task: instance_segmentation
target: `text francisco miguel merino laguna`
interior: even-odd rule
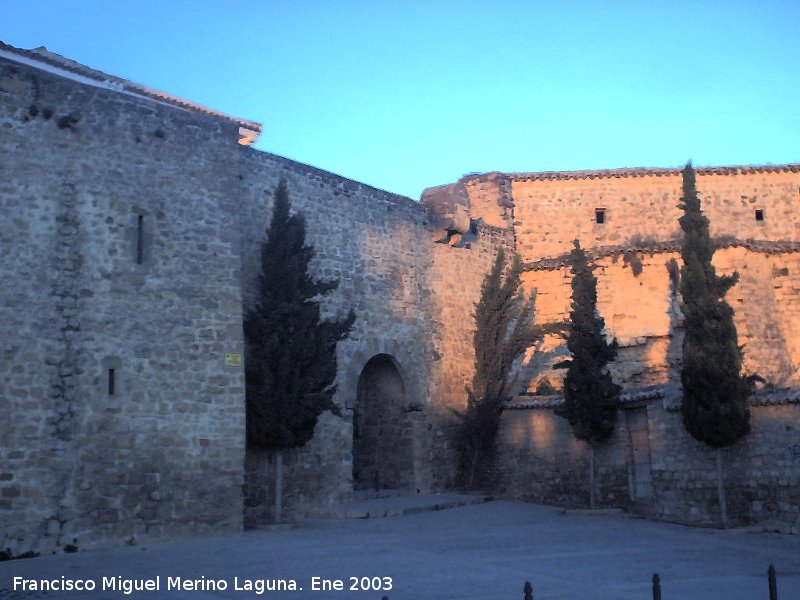
[[[120,576],[110,576],[97,579],[75,579],[62,576],[51,579],[30,579],[14,576],[13,581],[13,591],[116,591],[128,595],[136,592],[159,591],[224,591],[228,590],[253,592],[257,594],[274,591],[295,591],[303,589],[292,579],[250,579],[234,577],[232,581],[225,579],[199,578],[165,577],[157,576],[146,579],[125,578]],[[311,583],[312,589],[323,590],[322,582],[330,581],[314,577]]]
[[[62,592],[105,591],[116,591],[128,595],[137,592],[160,591],[237,591],[250,592],[259,595],[269,592],[280,591],[300,591],[304,589],[293,579],[254,579],[234,577],[232,583],[227,579],[215,579],[202,576],[198,578],[188,578],[173,576],[146,578],[127,578],[120,576],[110,576],[99,579],[76,579],[63,576],[49,579],[31,579],[15,576],[13,582],[13,591],[43,592],[58,591]],[[315,576],[310,578],[309,591],[391,591],[393,586],[393,577],[349,577],[341,579],[327,579]],[[162,589],[162,583],[167,584]]]

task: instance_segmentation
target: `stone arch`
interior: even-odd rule
[[[340,378],[338,390],[339,402],[353,416],[353,485],[355,490],[393,489],[410,491],[421,487],[419,458],[425,402],[423,372],[414,357],[407,349],[413,346],[398,339],[370,337],[362,339],[357,349],[353,352],[346,368]]]
[[[368,360],[359,378],[356,405],[353,412],[353,485],[356,490],[375,489],[392,489],[406,490],[414,488],[414,441],[413,422],[409,415],[404,382],[395,360],[389,354],[378,354]]]
[[[392,359],[403,380],[406,394],[407,410],[423,410],[427,403],[424,382],[421,376],[423,372],[415,357],[407,349],[414,346],[409,342],[404,340],[379,338],[370,336],[363,340],[352,354],[347,366],[338,383],[339,405],[347,409],[354,409],[356,405],[359,379],[364,368],[369,360],[376,355],[383,354],[389,355]]]

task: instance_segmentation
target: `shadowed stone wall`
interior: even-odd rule
[[[0,443],[0,549],[48,551],[71,543],[83,548],[94,544],[240,528],[244,417],[242,367],[226,367],[226,353],[242,353],[238,202],[231,193],[237,174],[237,128],[230,122],[83,84],[0,59],[0,262],[2,269],[0,336],[2,343]]]
[[[662,520],[698,525],[719,526],[720,519],[714,451],[691,437],[683,428],[676,390],[667,389],[663,392],[644,393],[642,399],[628,398],[628,408],[619,412],[615,431],[609,440],[599,445],[595,455],[595,473],[598,506],[628,508]],[[740,525],[756,525],[772,530],[800,534],[800,393],[795,390],[765,392],[756,397],[751,408],[751,432],[723,452],[724,477],[730,523]],[[503,415],[497,463],[498,492],[509,497],[564,506],[587,508],[589,503],[588,446],[573,437],[568,422],[553,413],[553,407],[562,401],[558,396],[545,399],[516,398]],[[641,441],[648,453],[652,492],[650,498],[636,498],[634,465],[629,412],[638,406],[646,412],[646,439]]]

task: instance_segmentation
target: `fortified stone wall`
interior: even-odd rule
[[[313,440],[304,448],[286,453],[284,504],[290,517],[317,511],[370,488],[435,491],[449,487],[455,474],[453,435],[474,368],[473,315],[483,279],[500,247],[519,250],[526,262],[525,286],[538,291],[538,322],[567,319],[570,290],[564,255],[578,236],[598,263],[600,307],[611,333],[622,343],[615,376],[630,388],[675,383],[680,359],[681,320],[673,259],[678,259],[680,177],[676,170],[473,175],[437,190],[425,205],[271,154],[240,147],[236,142],[259,127],[47,55],[12,51],[0,43],[0,225],[2,384],[0,467],[0,547],[13,553],[236,529],[270,520],[273,490],[271,456],[245,450],[242,314],[253,302],[259,254],[278,180],[286,178],[294,208],[307,218],[307,242],[316,249],[312,275],[341,283],[322,303],[325,316],[341,317],[352,307],[358,315],[351,338],[338,345],[337,403],[342,415],[323,414]],[[739,271],[742,280],[729,294],[747,357],[746,365],[781,386],[800,384],[800,241],[795,205],[800,195],[800,167],[699,169],[698,185],[721,248],[714,259],[720,272]],[[621,428],[598,456],[601,502],[622,506],[633,485],[630,457],[646,437],[652,450],[651,483],[659,517],[696,522],[710,521],[714,507],[705,482],[708,454],[683,438],[673,405],[660,405],[649,396],[638,401],[636,445],[629,431]],[[563,422],[539,407],[506,413],[498,470],[503,491],[519,497],[579,505],[586,456]],[[749,503],[735,511],[741,520],[792,519],[797,505],[796,402],[754,408],[754,430],[738,452],[731,483]],[[549,338],[527,355],[521,385],[531,391],[541,377],[559,378],[549,367],[565,350],[561,339]],[[26,66],[8,56],[25,56],[41,67]],[[693,465],[686,476],[679,473],[681,459]],[[383,452],[364,458],[379,439]],[[386,405],[380,419],[363,415]],[[353,481],[354,463],[367,475]]]
[[[800,415],[800,404],[797,389],[776,391],[754,399],[751,408],[751,431],[732,446],[721,451],[729,517],[733,522],[743,525],[758,524],[771,529],[800,534]],[[715,453],[707,446],[691,438],[682,425],[678,403],[651,403],[647,406],[654,492],[653,508],[655,516],[669,521],[717,525],[719,521],[719,503],[717,498]]]
[[[472,217],[476,219],[482,219],[486,224],[501,228],[513,228],[513,208],[512,191],[509,179],[506,175],[498,173],[490,173],[484,175],[468,176],[462,179],[469,198]]]
[[[650,244],[680,239],[679,207],[682,190],[681,173],[676,169],[628,169],[616,171],[522,174],[510,175],[519,250],[525,261],[535,261],[569,252],[573,239],[579,239],[584,248],[611,246],[647,248]],[[784,167],[697,168],[697,187],[705,214],[711,220],[711,237],[744,240],[800,241],[800,217],[795,208],[800,196],[800,167]],[[604,209],[604,223],[598,223],[595,216],[598,209]],[[756,209],[761,210],[762,220],[756,220]]]
[[[675,378],[680,359],[681,315],[677,292],[680,257],[681,176],[678,170],[631,169],[627,170],[509,175],[513,190],[517,246],[526,263],[525,287],[537,291],[537,321],[568,320],[571,291],[567,254],[577,238],[598,266],[598,308],[610,333],[622,346],[613,368],[619,382],[629,386],[653,385]],[[697,184],[712,236],[720,247],[713,260],[720,274],[738,272],[741,280],[726,297],[735,311],[740,343],[745,344],[745,370],[759,373],[778,386],[797,385],[800,360],[797,347],[799,286],[798,258],[800,249],[796,204],[800,194],[800,167],[698,168]],[[566,352],[563,341],[551,336],[538,350],[527,353],[524,385],[531,392],[542,377],[559,381],[564,371],[549,371],[549,366]],[[597,222],[600,209],[603,222]]]
[[[352,307],[358,316],[351,338],[340,345],[337,401],[343,416],[323,415],[315,439],[304,449],[286,453],[286,504],[289,514],[300,514],[346,499],[353,491],[353,421],[362,388],[377,401],[395,402],[383,445],[402,450],[410,467],[400,481],[389,461],[375,468],[379,487],[426,491],[444,488],[452,478],[452,407],[462,408],[473,364],[471,315],[483,278],[500,246],[512,243],[508,231],[481,224],[459,248],[433,243],[438,226],[423,205],[293,161],[237,146],[244,125],[251,134],[254,126],[89,69],[56,55],[0,47],[6,58],[0,75],[3,235],[3,303],[13,316],[0,325],[4,356],[3,445],[0,466],[3,547],[13,552],[186,534],[242,527],[242,486],[245,482],[246,520],[257,524],[268,518],[272,504],[267,457],[251,452],[245,460],[243,355],[242,310],[252,303],[260,247],[278,180],[286,177],[295,207],[308,221],[308,242],[318,252],[311,268],[316,278],[341,280],[338,290],[324,301],[323,314],[338,317]],[[382,380],[365,368],[376,356],[393,370],[395,396],[381,400]]]
[[[682,331],[682,315],[671,264],[680,265],[679,251],[629,252],[597,258],[598,311],[604,318],[609,333],[620,345],[617,360],[610,366],[617,382],[629,387],[638,387],[677,381],[680,367]],[[800,356],[797,339],[800,332],[800,253],[790,252],[775,254],[737,246],[718,249],[713,258],[718,274],[739,273],[740,280],[728,293],[727,300],[735,310],[735,318],[740,344],[744,345],[744,370],[750,373],[759,373],[775,386],[793,386],[799,383]],[[536,322],[569,321],[572,275],[561,260],[555,263],[542,264],[524,274],[525,287],[537,291]],[[526,357],[523,381],[526,390],[532,393],[543,376],[558,385],[566,371],[550,369],[567,354],[564,339],[550,335],[541,347],[531,350]]]
[[[695,525],[719,526],[720,518],[714,450],[690,437],[682,425],[679,407],[672,389],[670,398],[658,393],[629,404],[618,415],[616,428],[612,436],[598,447],[595,454],[595,477],[598,507],[632,507],[656,518]],[[751,409],[751,432],[723,452],[723,468],[729,520],[732,524],[753,525],[785,532],[800,533],[800,447],[797,424],[800,420],[800,406],[796,389],[765,393],[756,398]],[[514,498],[574,507],[587,507],[589,500],[588,446],[574,438],[566,420],[552,413],[562,398],[551,397],[545,399],[517,398],[503,414],[496,467],[499,480],[498,492]],[[635,410],[645,411],[644,438],[635,438],[632,415]],[[636,476],[648,479],[646,497],[637,498]],[[635,469],[634,443],[638,454],[646,459],[645,475]]]
[[[525,287],[537,293],[536,322],[569,321],[571,290],[567,255],[577,237],[597,267],[598,310],[605,320],[608,334],[621,344],[617,358],[608,368],[630,396],[613,437],[598,449],[599,502],[607,506],[634,506],[665,520],[714,525],[719,520],[714,453],[685,433],[678,408],[683,322],[679,298],[681,176],[678,170],[631,169],[619,171],[506,175],[512,185],[517,247],[526,262]],[[733,306],[740,343],[744,345],[744,371],[759,374],[780,389],[800,384],[800,356],[797,343],[800,324],[800,252],[797,205],[800,194],[800,168],[792,165],[783,167],[739,167],[698,169],[697,187],[717,245],[714,261],[718,274],[738,272],[740,279],[725,298]],[[784,530],[798,530],[798,504],[797,404],[785,391],[761,392],[752,410],[753,432],[725,453],[732,518],[737,523],[769,523]],[[567,422],[551,413],[556,400],[527,397],[514,402],[504,416],[497,467],[501,490],[513,497],[576,506],[588,502],[588,461],[586,448],[574,439]],[[526,353],[519,391],[532,395],[545,377],[559,389],[566,371],[550,368],[568,354],[563,338],[552,335]],[[634,396],[654,386],[672,389],[671,399],[662,403]],[[645,444],[651,458],[646,485],[635,479]],[[494,183],[499,195],[501,177],[483,178],[483,186]],[[643,499],[636,496],[642,485],[652,491]]]
[[[34,548],[44,552],[73,543],[81,548],[97,543],[238,529],[241,525],[241,490],[244,450],[243,369],[226,366],[226,353],[242,353],[238,202],[232,193],[237,169],[237,127],[230,122],[69,80],[2,59],[0,66],[0,259],[2,270],[0,336],[3,351],[0,467],[0,548],[17,554]]]
[[[349,498],[353,490],[353,419],[358,400],[359,383],[368,361],[381,354],[392,358],[405,390],[394,424],[386,424],[376,452],[389,443],[388,454],[409,454],[414,474],[398,481],[387,462],[379,470],[377,487],[427,491],[443,489],[452,478],[452,407],[463,408],[465,400],[464,385],[470,381],[474,360],[472,349],[472,314],[484,274],[488,271],[498,247],[509,242],[504,231],[485,226],[470,248],[456,248],[431,242],[437,235],[433,217],[419,203],[271,154],[242,148],[240,160],[242,187],[243,294],[246,308],[252,303],[259,263],[259,250],[271,212],[273,191],[282,177],[286,179],[294,210],[303,214],[307,222],[307,243],[317,251],[310,270],[320,279],[339,279],[339,287],[324,300],[323,314],[341,318],[352,306],[357,316],[350,338],[338,345],[339,373],[335,401],[342,410],[342,417],[325,416],[307,447],[285,453],[284,503],[290,516],[299,516],[328,507]],[[253,525],[272,519],[273,465],[270,454],[249,451],[247,475],[246,523]]]
[[[554,414],[548,403],[534,402],[529,399],[518,399],[504,411],[498,436],[497,453],[493,470],[497,481],[496,492],[502,496],[534,502],[577,508],[587,508],[589,504],[589,446],[573,436],[568,421]],[[630,449],[624,430],[618,426],[607,443],[597,448],[594,459],[595,467],[596,502],[598,507],[626,507],[630,504],[629,493],[628,468]]]

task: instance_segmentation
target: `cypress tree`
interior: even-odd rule
[[[742,377],[742,351],[738,344],[732,309],[724,300],[726,293],[738,280],[738,273],[728,276],[717,276],[712,262],[714,247],[709,232],[709,222],[702,212],[695,181],[695,172],[690,163],[683,170],[683,195],[681,207],[685,213],[679,220],[683,231],[681,283],[682,304],[685,331],[681,377],[683,392],[682,414],[685,428],[695,438],[714,447],[723,447],[731,444],[749,431],[749,411],[748,398],[752,391],[753,377]]]
[[[680,286],[684,319],[683,361],[681,376],[683,393],[682,416],[685,428],[694,438],[716,448],[717,483],[722,527],[727,525],[727,512],[722,470],[721,448],[732,444],[748,432],[750,427],[749,398],[753,391],[755,382],[764,380],[756,375],[742,376],[742,350],[739,345],[731,307],[724,300],[726,293],[738,280],[738,273],[728,276],[718,276],[712,263],[714,248],[709,232],[709,221],[702,212],[697,190],[695,171],[689,162],[683,170],[683,194],[681,207],[685,213],[679,220],[683,232],[681,281]]]
[[[249,447],[277,451],[276,466],[276,518],[280,520],[280,509],[282,450],[301,447],[312,438],[319,415],[326,410],[339,414],[332,398],[335,391],[334,381],[336,374],[336,344],[348,335],[355,318],[353,311],[343,320],[320,320],[320,298],[337,288],[338,281],[316,281],[309,275],[308,268],[315,251],[305,244],[305,221],[301,214],[292,214],[286,183],[282,180],[275,191],[272,215],[261,250],[261,263],[257,286],[258,293],[252,308],[245,311],[244,332],[247,346],[246,375],[246,436]]]
[[[606,365],[615,359],[617,351],[616,341],[609,344],[604,336],[605,322],[597,311],[597,282],[585,252],[576,239],[570,255],[572,281],[571,322],[566,344],[573,358],[558,363],[554,368],[567,368],[564,384],[564,405],[556,412],[568,420],[575,436],[594,445],[608,438],[614,430],[620,387],[614,383]]]
[[[597,311],[597,282],[585,252],[576,239],[569,260],[571,266],[572,280],[571,322],[567,339],[567,345],[572,357],[557,364],[553,368],[567,368],[564,384],[564,405],[556,410],[556,414],[567,419],[576,438],[586,441],[590,446],[590,507],[595,507],[594,465],[594,450],[596,445],[610,436],[615,426],[620,386],[614,383],[606,365],[615,359],[617,351],[616,340],[609,344],[604,336],[605,322]]]
[[[510,398],[514,384],[511,374],[516,360],[535,341],[558,327],[550,325],[533,325],[533,300],[525,298],[521,282],[522,265],[517,255],[508,268],[506,264],[505,253],[501,248],[492,268],[483,281],[480,299],[475,311],[476,328],[473,339],[475,355],[475,368],[472,385],[467,387],[467,406],[462,418],[458,447],[461,462],[459,478],[462,485],[472,487],[476,481],[485,475],[485,469],[493,453],[503,404]]]

